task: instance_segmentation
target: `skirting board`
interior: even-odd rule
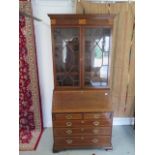
[[[113,125],[134,125],[135,119],[134,117],[114,117],[113,120]]]
[[[133,117],[114,117],[113,120],[113,125],[134,125],[135,118]],[[47,127],[52,127],[51,122],[46,122],[48,123],[45,123],[44,127],[46,128]]]

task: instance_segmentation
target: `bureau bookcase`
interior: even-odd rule
[[[77,14],[57,15],[51,14],[49,15],[51,22],[53,64],[54,82],[54,86],[52,104],[52,113],[53,135],[54,141],[53,148],[53,152],[55,152],[66,149],[89,148],[97,148],[112,149],[112,145],[111,141],[112,137],[112,130],[113,112],[111,103],[110,86],[111,61],[112,33],[113,21],[114,15],[83,15]]]

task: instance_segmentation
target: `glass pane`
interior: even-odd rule
[[[55,49],[55,55],[56,73],[57,86],[78,86],[79,84],[79,29],[73,28],[56,28],[54,31]]]
[[[109,62],[110,44],[110,29],[108,28],[86,28],[85,31],[85,86],[87,87],[91,87],[102,88],[108,86],[108,76]]]

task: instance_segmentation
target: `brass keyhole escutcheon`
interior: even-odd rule
[[[83,124],[86,122],[83,120],[80,122]]]
[[[93,132],[94,134],[98,134],[99,132],[99,130],[98,129],[94,129]]]

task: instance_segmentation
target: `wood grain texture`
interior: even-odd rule
[[[78,26],[82,25],[93,26],[107,26],[111,27],[113,24],[113,19],[115,15],[104,14],[106,15],[102,16],[104,15],[94,15],[90,14],[92,15],[87,14],[87,15],[76,14],[76,16],[73,14],[66,14],[62,15],[58,14],[49,14],[48,16],[50,17],[51,21],[51,22],[52,27],[59,26]]]
[[[52,109],[53,113],[62,113],[67,112],[65,113],[74,112],[112,112],[111,98],[110,95],[105,95],[105,93],[109,92],[106,90],[87,90],[78,91],[74,90],[76,91],[54,91],[53,98],[53,107]]]
[[[75,114],[71,113],[63,114],[65,113],[61,114],[55,114],[55,116],[54,116],[56,120],[67,120],[78,119],[82,119],[82,114],[80,113],[75,113],[77,114],[73,113]]]
[[[87,136],[89,137],[85,136],[80,136],[82,137],[70,137],[72,138],[66,137],[60,137],[62,138],[58,137],[60,138],[56,137],[55,139],[55,143],[61,146],[61,145],[64,146],[76,146],[77,148],[78,144],[81,148],[81,144],[83,146],[88,146],[90,147],[91,145],[96,146],[96,145],[103,146],[110,146],[111,141],[111,137],[109,136]]]
[[[93,135],[91,136],[99,135],[111,135],[112,129],[111,127],[97,127],[91,128],[93,127],[88,127],[82,128],[82,127],[80,128],[66,128],[68,129],[64,128],[54,128],[54,132],[53,130],[55,136],[59,137],[68,136],[74,136],[87,135]]]
[[[54,139],[53,152],[59,151],[65,149],[76,148],[99,148],[112,149],[111,139],[112,133],[113,112],[111,102],[111,96],[108,88],[104,90],[84,90],[78,91],[80,90],[64,91],[54,91],[53,98],[53,107],[52,111],[53,119],[53,129]]]
[[[52,37],[53,47],[52,45],[53,60],[54,86],[54,90],[61,90],[86,89],[104,89],[109,88],[110,85],[111,87],[111,77],[110,73],[111,73],[110,69],[112,68],[111,65],[111,56],[112,54],[111,49],[112,41],[113,23],[115,15],[104,14],[104,15],[88,15],[74,14],[62,14],[64,15],[56,14],[49,14],[50,19],[57,21],[51,26],[52,30]],[[109,45],[110,49],[108,58],[109,60],[108,66],[109,65],[108,69],[108,73],[107,77],[108,77],[107,85],[100,87],[92,87],[85,85],[84,80],[85,70],[84,66],[86,59],[84,52],[85,50],[85,30],[87,27],[92,28],[105,28],[103,29],[109,28],[110,30],[109,34],[110,38]],[[58,27],[69,28],[76,28],[80,30],[79,37],[79,46],[80,44],[79,53],[79,64],[77,64],[79,68],[79,72],[70,72],[69,75],[76,76],[79,74],[79,82],[76,86],[70,85],[63,85],[60,81],[58,82],[57,78],[59,78],[63,75],[67,76],[68,72],[61,71],[57,72],[56,69],[57,63],[61,64],[63,62],[57,62],[57,60],[55,60],[57,56],[57,51],[58,47],[55,45],[58,44],[54,41],[57,40],[55,35],[53,35],[55,31]],[[79,24],[79,20],[86,20],[86,24]],[[94,81],[95,80],[99,81],[100,79],[94,77]],[[86,73],[90,76],[89,72]],[[70,46],[68,45],[72,50],[71,45]],[[74,56],[78,59],[76,55]],[[90,72],[94,74],[95,72],[93,73],[92,71]],[[104,77],[103,80],[105,80]]]
[[[73,128],[80,127],[95,127],[102,126],[102,127],[106,126],[110,126],[112,125],[112,121],[111,119],[104,121],[106,120],[101,119],[97,120],[92,120],[92,119],[90,120],[78,120],[62,121],[56,121],[58,120],[53,121],[53,127],[64,127],[68,128],[73,127]]]
[[[84,83],[84,77],[84,68],[81,66],[84,64],[84,60],[82,60],[83,53],[80,51],[81,68],[80,79],[81,80],[79,89],[75,89],[75,87],[67,88],[65,85],[62,90],[58,89],[56,84],[53,95],[52,108],[53,129],[54,143],[53,148],[53,152],[59,151],[64,149],[75,148],[93,148],[98,147],[108,149],[112,149],[111,138],[112,137],[113,111],[111,101],[111,93],[108,85],[107,87],[100,89],[96,87],[92,88],[87,87],[83,87]],[[78,26],[80,29],[80,50],[84,50],[84,26],[99,27],[108,27],[112,28],[113,24],[113,15],[109,16],[110,15],[71,15],[49,15],[51,19],[56,21],[52,24],[52,28],[59,26],[65,27]],[[82,19],[82,22],[77,22]],[[112,35],[110,31],[110,36]],[[111,41],[108,42],[111,43]],[[75,72],[72,73],[75,74]]]
[[[86,14],[114,14],[116,15],[114,20],[113,33],[112,48],[111,67],[110,72],[111,70],[111,83],[110,87],[112,91],[112,99],[114,112],[115,116],[119,116],[123,117],[128,116],[133,116],[134,106],[135,90],[135,75],[134,71],[135,66],[134,49],[134,39],[131,47],[131,41],[133,30],[134,19],[135,13],[135,3],[133,2],[129,3],[127,2],[111,4],[110,5],[104,4],[97,4],[86,2],[82,0],[81,1],[81,3],[84,9]],[[78,2],[77,4],[77,13],[82,13],[83,11],[80,4]],[[131,52],[130,48],[132,48]]]

